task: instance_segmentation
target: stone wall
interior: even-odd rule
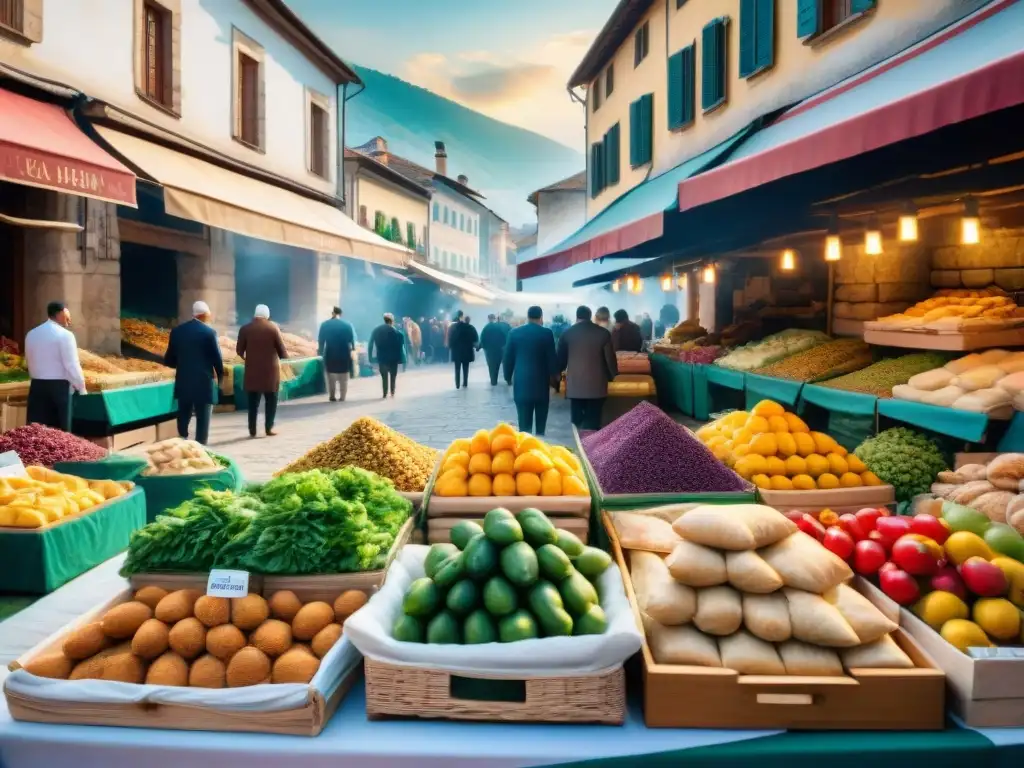
[[[120,353],[120,242],[115,204],[42,190],[29,189],[26,198],[26,212],[31,218],[80,223],[85,227],[82,233],[27,228],[24,232],[25,256],[25,324],[28,329],[45,320],[47,303],[58,300],[66,302],[72,314],[73,327],[79,346],[98,353]]]
[[[983,222],[981,242],[975,245],[963,245],[959,243],[960,231],[958,218],[952,217],[935,227],[934,246],[932,253],[931,285],[937,288],[985,288],[993,283],[1008,291],[1024,290],[1024,228],[1011,229],[987,226],[989,222]]]
[[[235,277],[235,259],[233,237],[232,233],[214,228],[209,228],[210,246],[208,256],[177,253],[179,300],[179,321],[191,319],[193,302],[200,300],[205,301],[210,307],[216,327],[221,328],[237,325]]]
[[[930,264],[928,246],[922,243],[902,244],[886,239],[884,254],[876,256],[865,255],[863,244],[844,246],[841,260],[834,267],[834,319],[863,321],[899,312],[930,294],[929,279]]]
[[[315,310],[314,325],[310,326],[311,330],[316,330],[318,327],[317,323],[330,318],[333,307],[340,304],[344,269],[341,263],[341,258],[336,255],[316,253],[317,262],[316,306]]]

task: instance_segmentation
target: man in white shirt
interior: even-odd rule
[[[71,314],[63,302],[51,302],[47,307],[48,320],[30,331],[26,336],[25,355],[31,380],[27,408],[27,419],[29,423],[37,423],[71,432],[72,419],[71,396],[73,390],[83,394],[87,391],[84,376],[80,363],[75,335],[68,329],[71,323]]]

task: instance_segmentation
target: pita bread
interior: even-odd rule
[[[673,531],[671,524],[659,517],[626,512],[615,512],[612,517],[618,539],[622,548],[627,551],[643,551],[669,554],[680,541],[680,537]]]
[[[696,610],[696,596],[693,589],[678,583],[673,579],[661,555],[649,552],[641,551],[630,553],[630,576],[640,610],[662,625],[671,626],[688,623],[693,618]]]
[[[760,639],[742,629],[729,636],[720,638],[718,642],[722,666],[744,675],[786,675],[786,669],[775,647],[770,643]]]
[[[861,644],[857,634],[836,607],[819,595],[795,589],[785,588],[784,593],[789,603],[789,610],[793,638],[815,645],[847,648]]]
[[[736,551],[754,549],[774,543],[797,530],[795,524],[775,509],[761,505],[751,504],[732,505],[702,505],[685,513],[673,523],[673,530],[684,539],[715,548]]]
[[[678,582],[693,587],[706,587],[724,584],[727,580],[726,559],[722,552],[693,542],[682,540],[665,560],[672,577]]]
[[[886,635],[872,643],[844,650],[840,652],[843,664],[847,669],[866,668],[881,668],[904,669],[913,668],[914,664],[907,654],[900,648],[890,635]]]
[[[742,602],[740,594],[731,587],[723,585],[697,590],[697,609],[693,619],[698,629],[708,634],[722,636],[736,632],[742,624]]]
[[[744,594],[742,600],[743,621],[746,629],[761,639],[770,642],[782,642],[790,639],[792,635],[788,601],[781,591],[765,595]]]
[[[806,534],[798,532],[762,550],[760,554],[770,567],[774,569],[787,587],[814,593],[818,595],[852,578],[853,573],[847,563]]]
[[[713,638],[701,632],[691,624],[669,627],[655,623],[649,624],[648,635],[650,648],[655,661],[660,664],[694,665],[712,667],[721,667],[722,665],[717,644]]]
[[[808,644],[795,640],[790,640],[779,645],[777,649],[785,667],[786,674],[792,675],[815,676],[840,676],[844,674],[839,655],[833,650]]]
[[[765,594],[773,592],[781,588],[783,584],[782,578],[753,550],[741,552],[727,552],[725,559],[729,583],[741,592],[759,594]]]
[[[862,594],[846,584],[841,584],[823,595],[824,599],[835,606],[857,634],[861,644],[870,643],[896,630],[899,626],[889,619]]]

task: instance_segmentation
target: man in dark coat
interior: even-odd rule
[[[224,374],[222,358],[216,331],[207,324],[210,319],[210,309],[204,301],[196,301],[193,306],[193,319],[174,328],[171,332],[163,364],[175,370],[174,396],[178,404],[177,426],[179,436],[187,439],[192,413],[196,415],[196,441],[202,444],[207,444],[212,409],[214,381],[220,382]]]
[[[554,336],[551,330],[544,327],[542,311],[539,306],[531,306],[527,313],[528,323],[511,331],[504,353],[504,373],[506,381],[513,386],[513,398],[517,411],[519,430],[544,437],[549,408],[551,380],[559,375]]]
[[[280,386],[280,361],[287,356],[280,330],[276,323],[270,321],[270,311],[266,305],[261,304],[256,307],[253,320],[240,328],[235,352],[245,361],[243,386],[248,398],[248,423],[250,438],[256,438],[257,419],[261,397],[265,400],[265,432],[267,436],[275,435],[273,428],[275,420]]]
[[[504,352],[511,328],[508,324],[504,322],[497,316],[492,314],[488,316],[489,323],[481,330],[479,346],[484,351],[492,387],[497,385]]]
[[[468,386],[468,372],[469,366],[475,359],[475,353],[479,340],[478,332],[470,322],[470,317],[460,316],[458,320],[450,327],[448,345],[455,370],[455,381],[457,390],[464,386]]]
[[[649,313],[645,312],[642,317],[640,325],[643,341],[649,341],[653,339],[653,322]]]
[[[598,430],[601,425],[601,415],[604,402],[607,397],[608,384],[617,374],[617,365],[610,332],[592,322],[592,313],[589,307],[581,306],[576,311],[577,322],[562,334],[558,344],[558,371],[566,370],[566,395],[570,400],[572,423],[579,429]]]
[[[339,399],[344,402],[347,395],[348,381],[352,371],[352,354],[355,348],[355,334],[353,326],[347,321],[342,319],[342,311],[340,307],[334,306],[330,319],[323,322],[320,327],[318,337],[318,353],[324,360],[328,384],[329,401],[334,402]]]
[[[612,338],[613,350],[617,352],[641,352],[643,348],[643,341],[641,327],[629,319],[628,313],[621,309],[614,314],[615,324],[611,332]]]
[[[394,398],[398,366],[406,362],[404,335],[394,327],[394,316],[390,313],[385,313],[383,317],[383,323],[373,330],[370,338],[367,352],[371,363],[377,361],[382,381],[383,399],[388,396],[390,384],[390,395]]]

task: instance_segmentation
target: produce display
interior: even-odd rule
[[[855,455],[883,482],[894,486],[897,501],[909,501],[915,496],[928,490],[937,474],[947,468],[948,464],[937,444],[928,437],[907,428],[899,427],[886,430],[866,440],[854,450]]]
[[[823,387],[884,397],[892,397],[893,388],[901,384],[906,384],[911,377],[944,365],[948,359],[944,356],[936,353],[921,352],[882,360],[859,370],[819,383]]]
[[[241,364],[245,361],[241,357],[237,355],[236,348],[236,341],[225,335],[218,335],[218,341],[223,361],[225,365],[234,365]]]
[[[364,416],[356,420],[345,430],[330,440],[321,443],[283,469],[279,474],[317,469],[337,469],[348,465],[357,466],[391,480],[400,492],[422,492],[437,463],[439,452],[418,443],[373,418]]]
[[[94,507],[126,494],[132,487],[132,483],[121,483],[109,480],[86,480],[82,478],[57,472],[40,466],[27,466],[25,476],[12,476],[0,477],[0,527],[38,529],[66,518],[73,517]]]
[[[144,476],[190,475],[220,471],[223,467],[198,442],[175,437],[145,447],[144,452],[146,456],[147,466],[143,471]]]
[[[938,497],[982,513],[991,523],[1006,524],[1020,533],[1024,533],[1024,453],[1005,453],[1000,455],[986,464],[966,464],[954,471],[939,471],[930,491]]]
[[[616,351],[617,367],[619,374],[635,374],[646,375],[651,373],[651,368],[649,356],[645,353],[628,352]]]
[[[168,346],[170,332],[168,329],[160,328],[150,322],[134,318],[120,318],[120,324],[122,341],[152,354],[164,357]]]
[[[17,453],[23,464],[50,467],[59,462],[96,461],[103,459],[107,454],[106,450],[89,441],[60,430],[36,424],[28,424],[14,429],[0,435],[0,453],[11,451]]]
[[[741,477],[766,490],[821,490],[883,485],[883,480],[856,455],[852,455],[829,435],[811,430],[801,418],[774,401],[762,400],[749,411],[735,411],[699,429],[696,434],[716,459],[725,462]]]
[[[675,345],[680,345],[687,342],[691,342],[708,335],[707,330],[700,326],[699,322],[694,317],[681,322],[667,331],[666,338],[669,343]]]
[[[402,525],[411,514],[412,504],[397,493],[389,481],[354,466],[338,470],[289,473],[240,493],[202,489],[191,499],[132,534],[121,575],[163,571],[206,571],[213,567],[239,569],[261,574],[334,574],[381,569]]]
[[[647,402],[641,403],[599,431],[585,435],[582,439],[582,446],[598,480],[601,490],[607,494],[741,492],[749,489],[748,484],[734,472],[719,461],[689,430],[675,422],[661,410]]]
[[[208,596],[194,590],[167,591],[157,586],[142,586],[131,600],[112,607],[97,621],[81,626],[65,637],[60,649],[41,654],[24,667],[26,671],[40,677],[65,680],[101,680],[135,684],[216,689],[244,687],[264,684],[309,683],[319,669],[322,660],[341,637],[346,618],[366,602],[366,594],[354,591],[341,593],[333,604],[318,601],[303,603],[292,591],[275,592],[268,601],[256,593],[233,599]]]
[[[982,290],[946,289],[937,292],[933,297],[920,302],[901,313],[882,317],[872,323],[874,327],[885,328],[894,330],[920,328],[951,331],[984,329],[1012,324],[1024,317],[1024,311],[1018,308],[1013,298],[1000,288],[994,285]]]
[[[793,354],[804,351],[831,339],[823,332],[798,329],[789,329],[766,337],[760,341],[748,343],[731,351],[715,361],[715,365],[739,371],[752,371],[766,366]]]
[[[301,358],[316,357],[318,354],[318,346],[317,342],[296,334],[287,332],[282,332],[282,339],[288,356],[292,358]]]
[[[854,575],[846,561],[811,540],[785,515],[765,505],[701,505],[680,515],[671,525],[657,518],[629,513],[612,513],[617,530],[622,517],[633,518],[631,526],[647,526],[649,535],[629,551],[629,575],[655,662],[666,664],[724,667],[746,675],[842,676],[847,668],[911,668],[913,662],[889,635],[898,628],[865,597],[845,583]]]
[[[480,430],[470,439],[456,439],[443,455],[439,474],[434,484],[433,493],[441,497],[538,496],[589,496],[589,491],[579,459],[564,447],[550,445],[527,433],[518,432],[508,424],[502,423],[490,431]]]
[[[872,578],[890,599],[908,608],[955,647],[967,654],[970,648],[1022,644],[1022,613],[1024,602],[1024,538],[1004,524],[991,522],[984,514],[955,504],[943,504],[939,516],[922,512],[911,516],[890,516],[886,509],[863,509],[854,514],[843,514],[836,521],[834,513],[823,512],[816,527],[800,526],[803,531],[818,539],[826,548],[848,562],[857,573]]]
[[[992,349],[984,352],[971,354],[947,363],[943,366],[911,377],[906,384],[894,387],[892,393],[894,398],[963,410],[987,413],[994,417],[1009,417],[1014,409],[1024,411],[1024,352],[1011,352],[999,349]]]
[[[808,350],[791,355],[769,365],[753,370],[755,374],[794,381],[813,382],[830,378],[854,371],[871,364],[872,358],[870,347],[859,339],[844,338],[822,343]]]
[[[608,397],[628,397],[641,398],[653,396],[656,392],[655,382],[652,376],[637,374],[620,374],[608,384]]]
[[[700,346],[692,349],[679,351],[678,359],[683,362],[694,364],[710,364],[729,351],[725,347],[716,345]]]
[[[391,629],[394,639],[405,642],[456,644],[506,643],[540,637],[603,634],[608,624],[595,584],[612,560],[604,551],[586,546],[570,532],[557,530],[545,514],[537,509],[524,509],[516,515],[500,507],[487,513],[482,525],[465,519],[451,530],[451,543],[432,544],[425,562],[426,576],[411,582],[403,601],[403,613]]]
[[[21,382],[30,380],[25,359],[15,352],[0,351],[0,384],[6,383]]]

